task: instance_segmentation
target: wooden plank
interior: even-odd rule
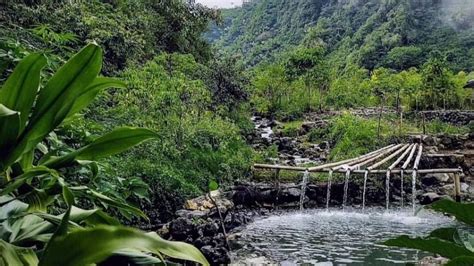
[[[367,171],[368,169],[369,171],[375,169],[380,166],[386,163],[397,156],[397,155],[401,153],[409,147],[408,143],[399,149],[394,152],[379,162],[376,163],[369,167],[367,167]]]

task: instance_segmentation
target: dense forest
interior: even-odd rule
[[[135,245],[135,238],[147,239],[137,244],[135,252],[116,254],[152,263],[161,262],[162,255],[206,264],[206,260],[197,249],[172,242],[118,224],[155,231],[172,219],[186,200],[252,177],[252,163],[270,161],[279,154],[278,145],[271,144],[264,148],[253,145],[255,125],[251,117],[260,116],[281,121],[277,133],[285,137],[297,137],[307,116],[337,111],[339,115],[330,118],[328,128],[312,128],[304,138],[304,145],[328,139],[332,149],[327,160],[343,159],[360,155],[374,149],[405,132],[421,132],[418,112],[430,110],[474,108],[473,91],[465,85],[474,78],[474,7],[469,1],[457,0],[382,0],[255,0],[233,9],[217,10],[187,1],[109,0],[77,1],[26,0],[0,2],[0,188],[0,207],[9,209],[0,215],[0,253],[8,251],[0,265],[21,262],[25,265],[62,265],[69,259],[79,265],[101,262],[116,250]],[[442,121],[432,121],[422,126],[433,133],[472,133],[474,123],[455,127]],[[99,238],[111,242],[115,239],[111,232],[124,235],[123,244],[95,255],[101,248]],[[357,108],[375,108],[381,112],[378,118],[360,118],[349,111]],[[88,247],[87,241],[79,241],[95,234],[98,239],[98,247]],[[76,256],[66,249],[78,243],[79,247]],[[68,225],[74,226],[76,235],[66,234]],[[402,123],[398,118],[404,114],[410,118]],[[382,117],[384,109],[394,111]],[[161,246],[158,250],[150,249],[150,245]]]

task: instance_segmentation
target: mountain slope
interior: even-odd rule
[[[225,24],[214,43],[218,48],[229,53],[241,55],[246,64],[253,65],[269,60],[274,60],[280,52],[288,50],[299,44],[311,45],[315,43],[324,44],[329,53],[331,62],[338,67],[343,67],[347,64],[357,64],[370,70],[382,66],[398,69],[404,69],[422,64],[432,51],[438,50],[446,56],[453,70],[472,70],[474,62],[474,2],[466,0],[311,0],[260,0],[236,9],[224,11]]]

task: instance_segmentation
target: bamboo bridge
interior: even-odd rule
[[[367,178],[369,174],[386,174],[387,209],[389,203],[389,199],[390,178],[391,174],[400,174],[402,186],[401,190],[403,194],[403,182],[404,174],[412,174],[413,191],[415,191],[416,181],[417,175],[426,174],[454,174],[454,193],[456,201],[460,201],[461,197],[460,174],[464,171],[460,168],[419,169],[421,159],[423,154],[423,144],[412,144],[393,144],[355,158],[320,165],[312,167],[298,167],[281,165],[259,164],[254,164],[254,169],[268,169],[276,171],[276,178],[278,181],[280,170],[305,172],[305,176],[312,172],[329,173],[328,184],[328,202],[329,200],[332,173],[346,173],[346,178],[345,187],[347,187],[350,174],[360,174],[364,175],[364,203],[365,201],[365,190],[367,183]],[[430,154],[429,157],[442,156],[447,156],[442,154],[434,155]],[[414,207],[415,196],[413,192],[413,205]],[[305,178],[303,178],[302,187],[305,182]]]

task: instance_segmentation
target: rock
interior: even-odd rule
[[[423,137],[423,143],[427,146],[436,146],[438,143],[438,139],[432,136],[428,136],[430,135]]]
[[[198,204],[195,201],[191,200],[187,200],[185,203],[184,208],[190,210],[198,210],[199,208]]]
[[[439,184],[448,182],[450,178],[448,174],[429,174],[425,176],[422,176],[421,179],[421,183],[426,186],[431,186]]]
[[[179,217],[170,223],[170,233],[171,237],[175,240],[182,241],[186,240],[189,237],[195,235],[195,226],[191,220],[187,218],[181,217]]]
[[[420,204],[423,205],[427,205],[444,198],[448,199],[451,197],[444,195],[446,196],[442,196],[436,193],[432,192],[427,192],[429,193],[424,193],[420,198]]]
[[[201,247],[201,250],[205,257],[214,265],[225,265],[230,263],[231,261],[230,255],[228,251],[228,250],[223,247],[219,247],[215,248],[209,245]]]
[[[203,226],[202,231],[204,236],[213,236],[219,233],[219,226],[214,222],[210,222],[212,223],[208,223]]]
[[[450,184],[443,186],[441,189],[442,192],[447,195],[453,195],[454,193],[454,184]],[[470,186],[466,183],[461,183],[461,193],[465,193],[469,194],[470,192]]]
[[[438,266],[445,265],[449,260],[449,259],[441,257],[434,257],[428,256],[430,257],[425,257],[419,261],[416,265],[419,266]]]
[[[197,218],[201,218],[205,217],[209,215],[209,211],[203,211],[195,210],[197,211],[183,210],[185,209],[176,211],[176,216],[182,217],[190,219]]]
[[[324,150],[329,148],[329,143],[327,141],[323,141],[325,142],[321,142],[319,145],[319,149],[320,148]]]

